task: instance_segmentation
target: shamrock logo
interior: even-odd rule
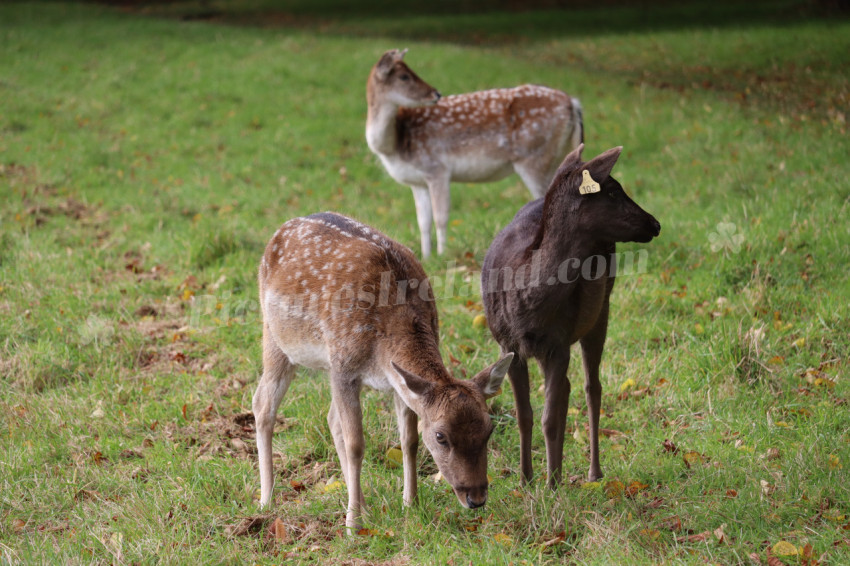
[[[720,222],[716,227],[717,232],[713,232],[708,235],[711,251],[716,252],[723,250],[725,253],[730,251],[735,254],[739,253],[743,242],[745,238],[743,233],[737,233],[737,225],[731,222],[727,223]]]

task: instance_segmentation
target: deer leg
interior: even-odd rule
[[[567,373],[570,358],[569,349],[546,358],[542,362],[545,384],[545,401],[542,422],[543,431],[546,447],[548,478],[549,487],[555,487],[561,482],[564,441],[569,398],[571,388]]]
[[[347,487],[350,485],[348,474],[348,459],[345,446],[345,442],[342,424],[335,404],[332,399],[330,408],[327,417],[327,421],[332,434],[336,451],[339,459],[344,481]],[[365,507],[365,499],[361,491],[361,507]]]
[[[403,474],[404,478],[403,503],[407,506],[413,505],[417,498],[417,452],[419,437],[417,426],[418,416],[403,401],[396,393],[394,400],[403,458]]]
[[[590,452],[590,466],[588,474],[588,481],[594,481],[603,477],[600,464],[598,442],[601,401],[601,384],[599,374],[599,368],[606,338],[608,317],[608,307],[607,302],[594,328],[580,341],[582,350],[583,363],[585,372],[585,388],[588,411]]]
[[[548,167],[541,163],[536,159],[533,158],[513,163],[514,170],[532,194],[535,200],[542,197],[546,194],[555,172],[550,172]]]
[[[423,260],[431,255],[431,239],[432,209],[431,198],[427,187],[419,186],[411,186],[414,198],[418,224],[420,232],[421,246]]]
[[[279,405],[293,378],[296,368],[274,342],[268,326],[264,324],[263,333],[263,373],[252,400],[252,411],[255,419],[256,435],[261,485],[260,506],[265,507],[271,502],[274,480],[272,458],[272,438],[276,415]]]
[[[354,534],[361,528],[361,519],[364,506],[364,498],[360,481],[365,444],[362,425],[362,411],[360,403],[360,382],[351,377],[332,370],[331,379],[332,406],[336,409],[332,427],[337,427],[340,432],[334,433],[336,446],[344,472],[348,494],[348,505],[346,519],[346,526],[349,534]],[[337,442],[336,437],[338,433],[343,441]]]
[[[434,220],[436,225],[437,243],[437,253],[440,254],[444,253],[447,242],[447,228],[449,216],[450,204],[450,186],[449,177],[429,181],[429,188],[433,211]]]
[[[533,410],[530,403],[529,378],[527,360],[521,359],[517,354],[512,361],[508,374],[514,394],[520,438],[520,460],[523,483],[529,483],[532,478],[531,443],[533,420]]]

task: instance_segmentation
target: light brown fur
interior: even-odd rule
[[[582,141],[583,131],[580,102],[563,92],[542,86],[530,85],[481,91],[441,98],[440,93],[416,75],[402,60],[405,51],[392,50],[385,53],[371,71],[367,84],[368,110],[366,136],[370,149],[379,156],[385,168],[397,182],[411,186],[415,199],[423,257],[430,255],[431,247],[430,233],[432,218],[437,227],[437,251],[441,254],[445,249],[450,200],[449,187],[451,182],[488,182],[498,180],[516,172],[536,198],[543,196],[563,156]]]
[[[483,505],[487,495],[486,444],[492,429],[484,398],[498,389],[513,355],[509,355],[468,381],[455,380],[444,367],[438,350],[438,322],[433,293],[425,273],[410,251],[377,231],[339,214],[323,213],[286,222],[268,243],[259,268],[260,299],[263,316],[263,374],[252,403],[256,420],[261,484],[261,506],[271,502],[273,482],[271,455],[271,440],[276,411],[299,365],[329,370],[332,398],[328,419],[349,494],[346,524],[352,531],[360,527],[364,498],[360,484],[364,444],[360,392],[363,384],[394,393],[403,456],[405,505],[416,500],[417,419],[422,419],[424,441],[443,475],[453,487],[461,504],[472,507]]]

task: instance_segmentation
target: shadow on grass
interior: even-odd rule
[[[406,40],[444,41],[463,44],[499,44],[523,41],[538,41],[557,37],[646,32],[678,29],[776,25],[846,15],[850,0],[793,0],[742,2],[727,0],[673,0],[627,2],[623,0],[415,0],[411,2],[330,0],[175,0],[102,0],[98,3],[114,5],[126,11],[153,16],[245,26],[302,28],[340,35],[394,37]]]

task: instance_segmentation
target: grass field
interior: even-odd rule
[[[330,1],[292,3],[286,14],[266,3],[180,2],[118,8],[74,3],[1,3],[0,8],[0,563],[122,563],[635,564],[666,563],[841,564],[850,562],[850,371],[850,223],[850,156],[846,122],[850,99],[850,22],[795,3],[686,2],[639,9],[606,3],[569,12],[550,8],[515,12],[506,1],[490,12],[469,1],[457,15],[446,2],[358,10]],[[588,483],[582,368],[576,351],[563,486],[554,492],[545,487],[542,433],[535,430],[535,482],[520,485],[518,435],[509,385],[490,405],[497,428],[490,445],[491,498],[482,512],[462,509],[422,448],[420,503],[409,510],[401,504],[401,472],[386,455],[397,441],[391,399],[371,391],[364,396],[368,445],[364,468],[368,529],[359,536],[343,537],[345,490],[325,419],[330,395],[324,376],[304,372],[284,399],[275,441],[277,481],[273,508],[257,509],[258,477],[250,407],[261,364],[255,273],[265,243],[282,221],[329,209],[355,216],[418,251],[418,232],[410,190],[392,181],[364,144],[365,78],[382,51],[408,46],[408,64],[444,94],[530,82],[561,88],[582,100],[588,157],[618,144],[626,148],[614,172],[634,199],[662,222],[662,235],[650,244],[620,248],[649,253],[645,271],[618,280],[603,367],[602,482]],[[491,185],[454,185],[448,254],[423,264],[435,279],[459,272],[456,290],[438,298],[443,357],[458,376],[478,371],[499,354],[487,330],[471,324],[482,308],[474,275],[492,238],[530,197],[517,178]],[[543,393],[532,398],[539,417]]]

